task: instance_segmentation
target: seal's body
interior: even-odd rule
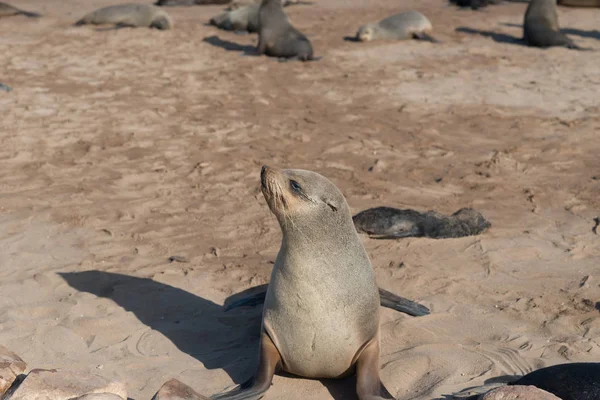
[[[203,5],[219,5],[228,4],[233,0],[158,0],[154,4],[157,6],[182,6]]]
[[[536,370],[524,376],[515,382],[508,385],[532,385],[555,395],[564,400],[595,400],[600,399],[600,363],[593,363],[578,363],[560,364]]]
[[[287,59],[297,59],[303,61],[314,60],[312,46],[307,37],[291,25],[287,16],[283,10],[281,0],[262,0],[259,10],[259,42],[257,48],[259,54]]]
[[[250,383],[237,390],[211,397],[215,399],[259,399],[269,387],[276,369],[309,378],[336,378],[348,375],[355,371],[357,376],[357,392],[360,400],[379,400],[390,396],[379,380],[379,294],[370,260],[354,227],[348,205],[340,191],[327,179],[316,173],[303,170],[277,170],[264,166],[261,173],[261,188],[269,207],[278,220],[283,234],[281,246],[273,269],[264,304],[260,360],[258,370]]]
[[[423,213],[408,209],[398,209],[390,207],[377,207],[362,211],[353,217],[354,224],[358,231],[367,233],[375,238],[399,238],[410,237],[453,238],[475,235],[485,232],[491,225],[478,211],[470,208],[462,208],[450,216],[444,215],[434,211]]]
[[[431,23],[427,17],[418,11],[408,11],[391,16],[376,23],[371,23],[361,26],[356,35],[356,41],[386,40],[395,40],[422,39],[437,42],[437,40],[430,36],[433,28]]]
[[[600,0],[558,0],[558,4],[562,6],[577,7],[593,7],[600,8]]]
[[[556,7],[556,0],[531,0],[524,17],[524,39],[529,46],[547,48],[545,47],[559,46],[577,49],[581,49],[574,42],[559,30],[558,17]]]
[[[230,11],[226,11],[210,19],[210,24],[214,25],[221,29],[241,32],[246,31],[251,33],[258,32],[259,28],[258,14],[260,6],[260,4],[257,3],[253,4],[245,5]]]
[[[86,15],[75,23],[78,26],[88,24],[100,25],[103,24],[113,24],[123,27],[149,27],[164,30],[173,28],[173,22],[167,13],[163,10],[155,6],[143,4],[122,4],[101,8]]]
[[[27,17],[33,18],[37,18],[41,16],[39,13],[26,11],[17,8],[9,4],[0,1],[0,18],[5,17],[17,15],[23,15]]]

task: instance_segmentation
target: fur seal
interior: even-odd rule
[[[365,210],[353,216],[353,221],[357,231],[367,233],[373,238],[382,239],[389,239],[411,237],[450,238],[455,238],[479,234],[484,232],[492,225],[477,211],[470,208],[463,208],[448,216],[432,211],[424,213],[408,209],[399,209],[388,207],[377,207]]]
[[[355,38],[356,41],[370,41],[380,39],[392,39],[399,40],[416,39],[427,40],[433,42],[439,42],[430,35],[433,28],[431,23],[427,17],[418,11],[409,11],[393,15],[382,20],[376,23],[371,23],[364,25],[359,28]]]
[[[504,0],[450,0],[450,3],[452,3],[459,7],[464,8],[469,7],[474,10],[478,10],[480,8],[486,7],[489,5],[494,5],[499,4]]]
[[[274,373],[278,370],[308,378],[340,378],[355,373],[357,377],[357,393],[360,400],[379,400],[391,397],[380,380],[379,296],[371,263],[353,224],[349,208],[342,194],[332,182],[317,173],[303,170],[277,170],[263,165],[261,173],[261,189],[271,212],[276,216],[282,231],[282,242],[272,273],[263,310],[262,331],[258,369],[251,380],[232,391],[212,396],[211,399],[259,399],[270,387]]]
[[[426,307],[411,300],[402,297],[379,287],[380,305],[412,316],[422,316],[430,314],[430,310]],[[264,303],[268,286],[268,284],[264,284],[245,290],[247,291],[230,296],[225,302],[225,312],[229,311],[236,308],[245,306],[252,307]],[[251,291],[253,294],[246,294]]]
[[[99,24],[114,24],[119,27],[149,27],[164,30],[173,28],[173,22],[169,15],[163,10],[155,6],[143,4],[120,4],[101,8],[86,15],[75,23],[76,27],[87,24],[101,25]]]
[[[600,399],[600,363],[596,362],[590,362],[586,363],[576,363],[558,364],[553,366],[542,368],[527,374],[515,381],[508,383],[508,386],[533,386],[552,394],[563,400],[595,400]],[[453,396],[455,399],[474,400],[478,399],[478,396],[502,385],[493,383],[466,390]]]
[[[578,46],[569,38],[559,30],[558,18],[556,6],[556,0],[532,0],[526,10],[523,27],[524,31],[523,39],[529,46],[547,48],[547,47],[558,46],[581,50],[583,49]]]
[[[203,5],[221,5],[228,4],[233,0],[159,0],[153,5],[160,6],[182,6]]]
[[[558,5],[564,6],[575,7],[596,7],[600,8],[600,0],[558,0]]]
[[[291,25],[288,18],[283,9],[281,0],[262,0],[259,10],[259,40],[257,48],[258,53],[273,57],[278,57],[284,59],[295,59],[303,61],[318,60],[319,58],[314,58],[312,46],[307,37]]]
[[[9,4],[0,1],[0,18],[5,17],[17,15],[23,15],[27,17],[34,18],[38,18],[42,16],[39,13],[26,11],[17,8]]]
[[[239,32],[245,32],[254,33],[259,31],[259,22],[258,18],[260,5],[260,1],[244,5],[235,4],[223,12],[210,19],[210,24],[224,30]],[[282,7],[298,3],[299,2],[292,0],[282,1]]]

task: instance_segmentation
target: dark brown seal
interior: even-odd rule
[[[287,16],[283,10],[281,0],[262,0],[259,11],[259,40],[257,48],[258,53],[273,57],[277,57],[283,59],[295,59],[303,61],[316,60],[320,58],[314,58],[312,46],[307,37],[291,25]]]
[[[26,11],[17,8],[9,4],[0,1],[0,18],[5,17],[17,15],[23,15],[27,17],[34,18],[42,17],[39,13]]]
[[[577,45],[569,38],[564,34],[560,32],[559,27],[557,11],[556,0],[531,0],[524,17],[524,39],[529,46],[545,48],[556,46],[564,47],[581,50],[583,49]]]
[[[360,212],[353,217],[354,225],[359,232],[368,233],[371,237],[379,239],[390,239],[410,237],[453,238],[475,235],[485,232],[491,225],[482,214],[471,208],[462,208],[450,216],[431,211],[424,213],[408,209],[399,209],[388,207],[377,207]]]
[[[558,5],[564,6],[575,7],[593,7],[600,8],[600,0],[558,0]]]
[[[228,4],[233,0],[159,0],[153,5],[160,6],[183,6],[204,5],[221,5]]]

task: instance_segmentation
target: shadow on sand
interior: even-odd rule
[[[460,27],[456,28],[457,33],[458,32],[470,34],[475,35],[479,35],[485,37],[490,38],[495,41],[501,43],[505,43],[517,45],[526,46],[526,44],[522,38],[518,38],[510,35],[489,31],[479,30],[471,28],[465,27]]]
[[[225,313],[223,306],[181,289],[146,278],[135,277],[121,274],[93,270],[81,272],[58,273],[74,289],[112,300],[126,311],[131,312],[145,325],[161,333],[173,343],[179,350],[197,359],[208,369],[224,369],[235,383],[239,384],[247,380],[253,373],[256,367],[261,324],[262,307],[242,307]],[[338,400],[357,400],[355,376],[345,379],[321,381],[334,398]],[[256,291],[258,288],[251,288],[226,299],[226,304]],[[287,374],[280,374],[287,377],[301,379]],[[257,290],[264,289],[262,284]]]
[[[242,52],[243,55],[250,56],[259,56],[255,46],[247,45],[240,45],[240,44],[221,39],[217,36],[214,35],[209,37],[204,38],[203,41],[213,46],[222,48],[228,51]]]

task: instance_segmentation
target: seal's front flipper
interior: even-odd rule
[[[432,36],[426,33],[422,32],[415,32],[414,34],[413,32],[413,37],[416,39],[428,41],[434,43],[441,43],[441,42]]]
[[[378,337],[367,343],[360,353],[356,363],[357,391],[359,400],[378,400],[395,399],[384,386],[380,379],[379,371],[380,371],[379,357],[380,353],[379,342]]]
[[[422,305],[410,300],[396,295],[384,289],[380,288],[379,287],[380,301],[381,306],[395,310],[413,316],[422,316],[430,314],[430,310],[426,307]]]
[[[253,378],[236,388],[228,392],[211,396],[210,399],[217,400],[257,400],[263,397],[265,392],[269,389],[274,375],[276,371],[280,366],[281,358],[277,349],[268,335],[263,330],[261,341],[259,359],[259,365]]]

